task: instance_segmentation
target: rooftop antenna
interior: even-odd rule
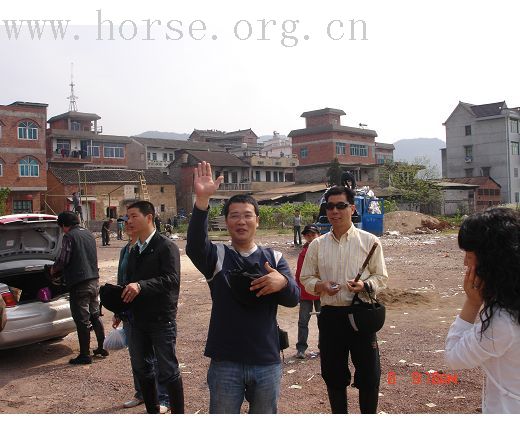
[[[359,127],[362,129],[364,129],[364,127],[367,127],[367,124],[359,123]]]
[[[69,84],[71,89],[71,95],[68,97],[69,101],[69,111],[72,111],[77,112],[77,108],[76,99],[78,99],[78,98],[74,93],[74,84],[75,86],[73,79],[73,63],[71,63],[71,83]]]

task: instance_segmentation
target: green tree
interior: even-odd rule
[[[8,213],[6,211],[7,199],[11,189],[8,188],[0,188],[0,215],[4,215]]]
[[[404,202],[413,203],[424,205],[432,204],[440,201],[441,197],[441,192],[432,178],[436,175],[436,170],[430,166],[427,160],[423,159],[418,159],[414,163],[400,162],[385,163],[379,170],[380,185],[388,190],[387,192],[394,195]]]
[[[340,185],[341,183],[341,177],[343,172],[340,165],[338,160],[336,156],[333,161],[332,160],[326,174],[328,181],[330,185]]]

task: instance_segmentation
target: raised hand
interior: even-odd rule
[[[207,209],[207,204],[211,196],[215,194],[224,178],[223,176],[219,176],[217,179],[213,180],[210,162],[203,161],[202,163],[198,163],[197,167],[193,169],[194,179],[194,190],[196,197],[196,204],[199,209]]]

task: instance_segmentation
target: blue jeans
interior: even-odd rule
[[[308,324],[311,316],[310,314],[313,309],[313,305],[316,312],[320,312],[321,308],[320,301],[319,299],[315,300],[300,300],[299,309],[298,332],[298,341],[296,345],[297,351],[305,352],[307,350],[308,346],[307,342],[309,330]]]
[[[131,352],[131,357],[133,372],[138,381],[144,379],[153,380],[157,380],[159,394],[163,390],[167,390],[168,384],[175,382],[180,376],[179,364],[176,355],[176,325],[175,321],[157,321],[155,322],[138,323],[132,322],[131,327],[131,336],[129,346],[132,346]],[[154,362],[154,357],[157,363],[155,369]]]
[[[210,414],[239,414],[244,398],[249,402],[249,414],[276,414],[282,373],[282,363],[267,365],[249,365],[227,361],[217,361],[212,359],[208,371],[207,378],[210,394]]]
[[[132,324],[126,317],[122,319],[123,323],[123,327],[128,345],[130,360],[132,367],[132,372],[135,392],[134,397],[142,400],[143,396],[140,387],[136,371],[134,367],[135,362],[135,350],[132,341]],[[158,364],[155,355],[153,355],[151,361],[153,364],[153,368],[155,377],[156,385],[158,392],[159,401],[161,405],[169,407],[169,398],[168,393],[164,386],[160,385],[158,381]]]

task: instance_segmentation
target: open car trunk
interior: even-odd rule
[[[40,272],[34,272],[5,276],[0,276],[0,283],[6,284],[7,286],[21,289],[21,295],[17,303],[20,304],[36,301],[40,301],[37,294],[40,288],[47,287],[52,291],[51,301],[58,299],[66,294],[64,286],[55,286],[46,278],[43,271]]]

